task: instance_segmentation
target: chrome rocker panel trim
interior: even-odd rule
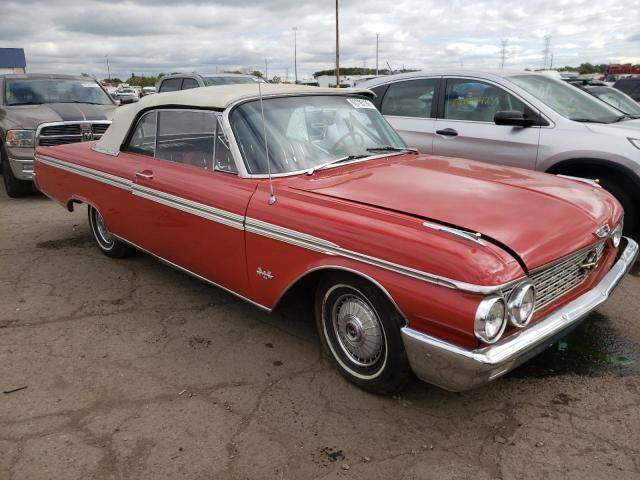
[[[541,319],[534,324],[492,345],[474,350],[467,350],[404,326],[401,331],[404,344],[411,367],[416,375],[424,381],[452,391],[464,391],[480,386],[505,374],[550,346],[577,326],[589,313],[607,300],[636,260],[639,248],[634,240],[624,237],[627,243],[618,260],[597,285],[579,297]]]

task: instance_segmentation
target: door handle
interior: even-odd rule
[[[437,130],[435,133],[439,135],[446,136],[454,137],[458,135],[458,133],[455,129],[451,128],[445,128],[447,129]]]
[[[149,170],[145,170],[143,171],[136,171],[135,174],[135,178],[138,179],[142,178],[143,179],[149,180],[153,179],[153,172]]]

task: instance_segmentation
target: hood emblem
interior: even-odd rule
[[[579,268],[588,275],[590,273],[595,270],[598,265],[600,260],[601,260],[603,251],[597,248],[595,248],[589,252],[582,263],[580,264]]]
[[[81,132],[81,137],[82,141],[92,141],[94,138],[92,130],[92,125],[89,123],[82,123],[80,124]]]
[[[606,224],[594,231],[594,235],[599,238],[603,238],[607,237],[610,233],[610,228],[608,224]]]

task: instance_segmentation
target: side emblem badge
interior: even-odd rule
[[[269,280],[273,278],[273,276],[272,272],[268,270],[264,270],[260,267],[258,267],[256,271],[257,274],[261,277],[266,280]]]

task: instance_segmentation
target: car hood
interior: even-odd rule
[[[608,223],[610,227],[621,214],[621,208],[615,199],[602,189],[582,182],[526,170],[483,163],[469,160],[423,155],[404,155],[383,160],[372,160],[319,172],[311,176],[298,177],[289,184],[291,188],[398,212],[479,233],[517,257],[527,269],[533,269],[596,242],[595,230]]]
[[[35,129],[42,123],[69,121],[88,121],[111,120],[115,105],[98,105],[79,103],[80,104],[64,103],[50,103],[52,104],[13,106],[8,106],[4,108],[5,117],[3,121],[6,130],[13,128],[30,129]]]
[[[620,122],[608,124],[601,124],[589,123],[585,124],[592,132],[635,138],[640,138],[640,119],[633,119],[631,120],[627,120]]]

